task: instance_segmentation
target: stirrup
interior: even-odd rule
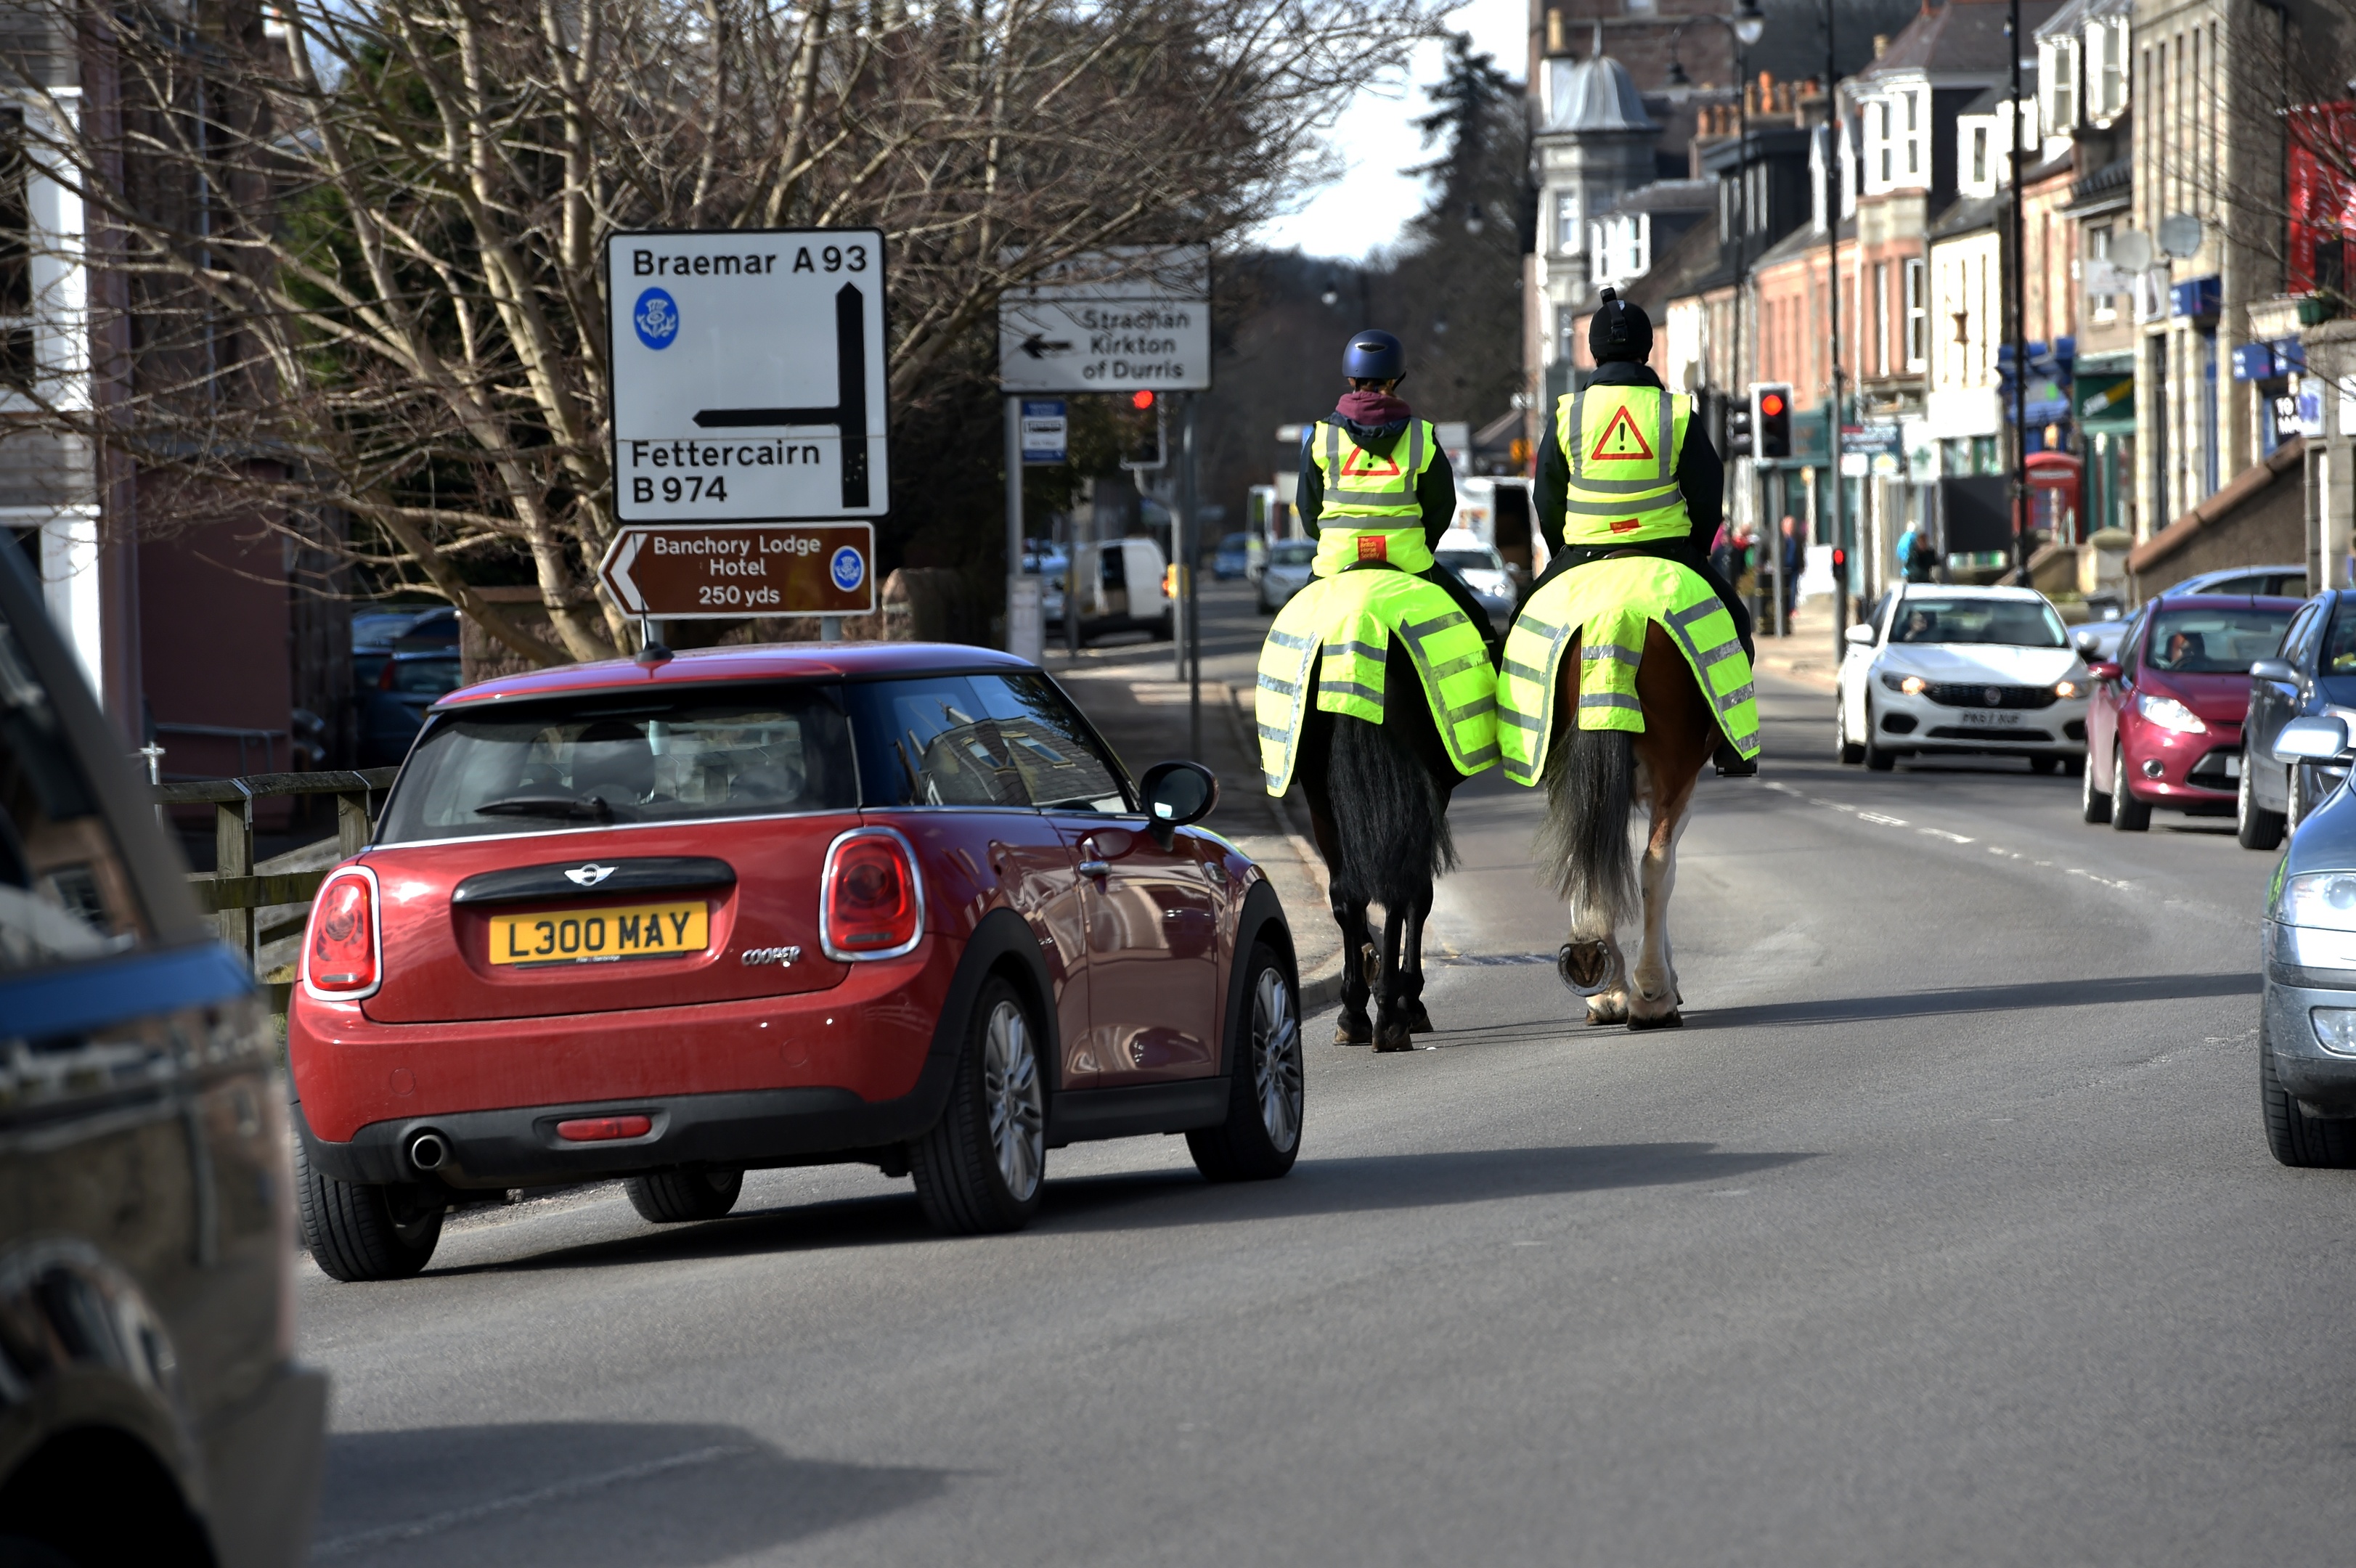
[[[1729,742],[1721,741],[1716,750],[1713,756],[1717,776],[1742,778],[1756,777],[1759,772],[1757,758],[1745,758]]]

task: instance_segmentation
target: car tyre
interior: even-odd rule
[[[412,1277],[424,1268],[437,1246],[446,1204],[438,1193],[418,1185],[351,1184],[317,1173],[308,1163],[306,1151],[298,1139],[294,1152],[294,1179],[298,1214],[305,1245],[320,1269],[332,1278],[347,1283],[380,1282]]]
[[[743,1170],[687,1170],[626,1178],[624,1184],[628,1200],[640,1217],[651,1223],[678,1223],[723,1218],[734,1209],[741,1194],[744,1178]]]
[[[2261,1097],[2269,1149],[2281,1165],[2296,1168],[2342,1169],[2356,1168],[2356,1122],[2329,1121],[2309,1116],[2280,1084],[2271,1046],[2262,1027],[2260,1041]]]
[[[1269,1179],[1286,1175],[1296,1162],[1302,1125],[1305,1075],[1298,1005],[1286,968],[1275,952],[1258,943],[1251,951],[1239,1027],[1229,1041],[1230,1089],[1226,1115],[1221,1125],[1187,1133],[1189,1149],[1201,1175],[1215,1182]]]
[[[1012,984],[995,976],[980,988],[944,1114],[931,1130],[908,1145],[909,1163],[919,1201],[930,1223],[948,1234],[975,1234],[1019,1231],[1036,1211],[1044,1184],[1045,1090],[1033,1019]]]
[[[2115,830],[2125,832],[2142,832],[2148,828],[2152,808],[2150,805],[2135,797],[2129,785],[2126,761],[2122,745],[2115,741],[2114,757],[2114,787],[2109,816],[2111,825]]]
[[[1869,736],[1861,747],[1863,765],[1869,771],[1886,773],[1894,770],[1897,753],[1874,743],[1871,737],[1876,732],[1874,714],[1869,702],[1866,706],[1866,716]]]
[[[2113,797],[2110,792],[2097,789],[2094,784],[2090,753],[2083,762],[2080,772],[2082,783],[2082,820],[2090,825],[2103,825],[2110,822],[2113,807]]]
[[[2286,814],[2268,810],[2255,805],[2252,781],[2253,759],[2244,752],[2237,790],[2236,813],[2236,840],[2244,848],[2270,852],[2279,847],[2286,834],[2287,824]]]
[[[2058,757],[2049,754],[2038,754],[2028,757],[2029,766],[2033,774],[2051,775],[2055,773],[2060,762]]]
[[[1837,762],[1844,765],[1856,765],[1865,760],[1866,747],[1852,741],[1847,732],[1845,700],[1836,696],[1836,754]]]

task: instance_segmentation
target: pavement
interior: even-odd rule
[[[1539,797],[1489,775],[1459,790],[1451,811],[1464,868],[1440,886],[1426,1050],[1378,1058],[1311,1021],[1303,1157],[1282,1181],[1211,1187],[1172,1137],[1056,1150],[1038,1220],[1022,1235],[947,1241],[927,1232],[908,1183],[861,1167],[755,1172],[728,1220],[656,1228],[603,1188],[479,1213],[452,1226],[424,1276],[388,1286],[298,1279],[299,1352],[335,1380],[318,1563],[376,1565],[1337,1563],[1933,1565],[2330,1562],[2356,1537],[2356,1364],[2348,1354],[2356,1173],[2284,1170],[2266,1155],[2256,1093],[2257,920],[2274,859],[2240,850],[2225,823],[2158,816],[2146,835],[2080,823],[2074,781],[2004,763],[1905,763],[1887,775],[1836,764],[1824,693],[1762,660],[1763,776],[1702,783],[1670,915],[1687,1022],[1674,1033],[1587,1028],[1549,967],[1566,917],[1528,869]],[[1084,679],[1161,680],[1143,655],[1105,649]]]

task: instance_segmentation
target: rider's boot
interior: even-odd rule
[[[1718,744],[1713,757],[1717,775],[1722,777],[1756,777],[1759,770],[1756,758],[1744,758],[1729,741],[1721,739]]]

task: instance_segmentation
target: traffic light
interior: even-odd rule
[[[1130,432],[1120,466],[1132,470],[1154,470],[1163,466],[1163,412],[1157,405],[1156,394],[1149,389],[1141,389],[1130,394],[1129,401],[1134,412],[1128,421]]]
[[[1749,407],[1735,405],[1728,409],[1728,437],[1726,455],[1729,459],[1751,456],[1753,452],[1753,412]]]
[[[1791,387],[1787,384],[1757,384],[1752,387],[1752,421],[1756,455],[1762,459],[1789,459],[1792,454],[1792,428]]]
[[[1832,552],[1832,573],[1837,589],[1845,589],[1847,582],[1847,553],[1845,548],[1836,546]]]

